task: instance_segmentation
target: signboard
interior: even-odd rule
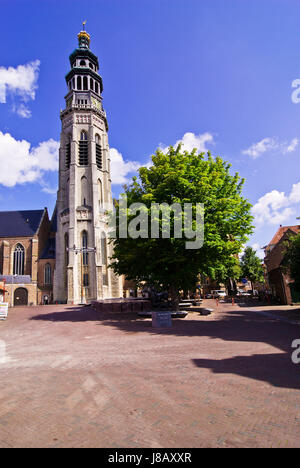
[[[8,311],[8,303],[0,303],[0,318],[3,317],[7,317]]]
[[[171,312],[159,311],[154,311],[156,312],[152,312],[152,327],[161,328],[168,328],[172,326]]]

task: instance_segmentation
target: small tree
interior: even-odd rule
[[[297,290],[300,291],[300,234],[291,237],[287,242],[287,249],[285,259],[285,263],[289,268],[291,277],[294,281],[294,285]]]
[[[264,272],[261,260],[256,254],[256,252],[252,247],[248,247],[247,246],[241,259],[240,267],[241,267],[242,276],[248,279],[251,283],[251,288],[253,291],[253,282],[264,282]]]
[[[149,219],[152,203],[166,203],[170,206],[174,203],[180,204],[183,209],[185,203],[204,203],[204,244],[202,248],[187,250],[184,232],[182,238],[162,238],[163,227],[162,220],[159,221],[159,238],[143,238],[143,233],[137,238],[120,238],[119,226],[121,208],[116,206],[117,227],[111,266],[117,274],[124,274],[128,279],[147,283],[169,291],[176,309],[178,306],[180,290],[194,289],[199,273],[213,279],[230,277],[237,264],[236,258],[252,229],[251,205],[242,195],[243,181],[238,174],[230,175],[230,165],[219,157],[213,158],[208,152],[207,159],[204,153],[181,151],[181,144],[175,149],[171,146],[167,154],[159,150],[152,158],[153,165],[148,168],[144,167],[139,170],[139,180],[135,177],[130,185],[125,187],[128,206],[134,203],[143,203]],[[174,226],[175,215],[171,220]]]

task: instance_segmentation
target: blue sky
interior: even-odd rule
[[[292,82],[300,77],[300,2],[296,0],[91,0],[84,2],[77,0],[0,0],[2,45],[0,64],[0,210],[35,209],[47,206],[51,215],[55,202],[55,191],[57,182],[56,157],[60,132],[59,110],[64,107],[64,96],[67,91],[64,77],[69,69],[68,57],[77,45],[77,36],[83,20],[87,20],[87,29],[91,36],[91,49],[99,58],[100,70],[104,83],[103,103],[109,119],[109,140],[114,161],[113,192],[116,197],[121,189],[120,182],[131,177],[135,168],[149,161],[149,157],[159,145],[171,145],[182,139],[187,147],[194,145],[201,149],[208,149],[232,163],[232,168],[246,178],[244,193],[254,206],[257,228],[250,241],[250,245],[262,246],[268,243],[280,224],[297,224],[296,216],[300,216],[300,103],[292,102]]]

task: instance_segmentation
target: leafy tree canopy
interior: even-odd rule
[[[291,237],[288,242],[287,247],[287,251],[286,255],[285,260],[290,270],[290,274],[292,278],[295,282],[295,288],[300,291],[300,234]]]
[[[262,265],[261,259],[256,255],[256,251],[250,247],[247,246],[241,259],[241,268],[242,276],[252,282],[264,282],[264,271]]]
[[[194,288],[199,273],[211,278],[224,280],[230,276],[236,276],[238,267],[237,256],[252,230],[251,204],[241,195],[244,182],[237,173],[230,175],[230,165],[220,157],[213,158],[210,154],[182,151],[180,144],[176,149],[171,146],[166,154],[159,150],[152,157],[152,166],[139,168],[139,178],[134,178],[129,186],[124,187],[128,205],[135,203],[144,203],[150,219],[151,203],[168,204],[178,203],[183,207],[183,203],[204,203],[204,244],[202,248],[188,251],[185,247],[186,239],[172,238],[136,238],[119,238],[118,222],[120,217],[120,207],[116,205],[117,219],[117,237],[114,241],[114,252],[111,265],[114,271],[138,282],[145,281],[154,285],[158,285],[165,289],[185,290]],[[162,225],[160,221],[160,232],[162,232]]]

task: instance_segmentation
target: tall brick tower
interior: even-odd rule
[[[108,126],[105,112],[102,105],[102,94],[103,88],[102,79],[98,72],[99,68],[98,58],[90,51],[90,35],[83,29],[78,35],[79,44],[69,57],[71,69],[66,76],[68,92],[65,97],[66,107],[61,113],[62,128],[60,142],[59,165],[59,184],[57,200],[56,266],[54,280],[54,301],[65,301],[76,304],[98,299],[123,296],[121,280],[107,267],[111,253],[111,246],[108,242],[108,231],[106,210],[112,203],[108,138]]]

